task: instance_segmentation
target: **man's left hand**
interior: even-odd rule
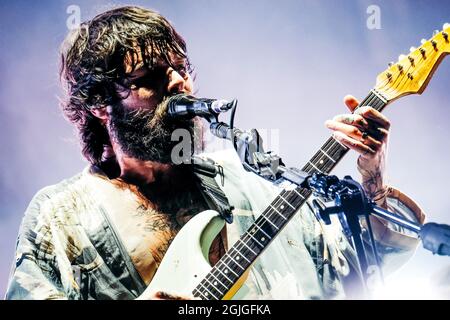
[[[361,107],[356,109],[359,103],[353,96],[348,95],[344,98],[344,102],[352,114],[344,114],[336,116],[331,120],[327,120],[325,124],[329,129],[333,130],[333,137],[339,142],[351,149],[357,151],[360,155],[357,162],[358,169],[362,176],[362,184],[369,198],[373,199],[378,205],[385,206],[387,188],[384,184],[385,161],[387,148],[388,136],[388,131],[390,127],[390,121],[380,112],[369,106]]]

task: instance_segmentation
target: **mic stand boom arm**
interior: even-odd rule
[[[220,138],[231,140],[245,169],[256,174],[265,179],[277,184],[287,181],[301,187],[312,188],[311,185],[306,187],[305,182],[314,180],[323,182],[321,193],[317,188],[320,186],[316,184],[315,194],[319,195],[327,190],[325,187],[332,182],[337,183],[337,176],[329,176],[322,174],[316,174],[312,176],[307,173],[296,168],[290,168],[286,167],[279,156],[270,152],[265,152],[263,148],[263,141],[255,128],[247,132],[243,131],[237,128],[233,128],[222,122],[212,122],[210,128],[212,133],[216,136]],[[424,248],[431,251],[435,254],[442,255],[450,255],[450,226],[444,224],[428,223],[421,225],[415,223],[375,205],[374,203],[369,201],[365,196],[361,198],[368,200],[369,204],[360,208],[369,209],[370,214],[391,222],[415,233],[421,238]],[[344,181],[353,181],[353,188],[357,188],[357,182],[351,179],[351,177],[346,177]]]

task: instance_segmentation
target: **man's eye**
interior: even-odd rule
[[[175,69],[184,79],[188,74],[187,66],[185,65],[180,65],[175,68]]]
[[[142,87],[144,87],[146,84],[145,77],[142,77],[131,81],[130,84],[130,88],[132,89],[136,89]]]
[[[156,81],[155,77],[149,74],[149,75],[144,76],[131,80],[129,84],[131,89],[136,89],[144,87],[147,88],[153,88],[155,85],[155,81]]]

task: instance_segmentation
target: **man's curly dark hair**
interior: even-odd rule
[[[66,91],[66,98],[62,104],[63,111],[68,120],[75,124],[79,132],[83,155],[93,164],[97,165],[101,162],[104,145],[110,145],[109,136],[106,129],[96,117],[92,115],[91,110],[113,104],[119,100],[116,84],[123,84],[130,72],[125,72],[125,58],[131,58],[130,64],[133,71],[137,64],[136,57],[139,52],[142,56],[143,64],[151,68],[158,59],[163,59],[169,66],[173,67],[169,54],[173,53],[187,59],[188,72],[192,71],[187,57],[185,41],[165,18],[155,11],[133,6],[126,6],[107,11],[82,24],[68,35],[61,48],[61,61],[60,76]]]

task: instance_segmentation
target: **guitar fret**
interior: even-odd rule
[[[229,290],[229,287],[222,283],[219,278],[217,278],[212,272],[211,275],[212,276],[217,280],[215,281],[222,285],[222,287],[223,287],[227,290]]]
[[[244,241],[240,239],[238,240],[242,242],[241,243],[245,245],[256,257],[257,255],[257,253],[252,250],[245,242],[246,241]]]
[[[332,137],[327,141],[325,148],[326,146],[327,150],[327,154],[329,154],[334,160],[334,164],[336,164],[339,160],[342,154],[346,152],[346,147]]]
[[[214,271],[214,269],[216,270],[224,276],[231,284],[234,283],[233,280],[232,280],[221,271],[220,268],[215,266],[213,269]],[[220,263],[224,264],[223,262]]]
[[[239,278],[239,275],[238,274],[234,272],[234,270],[227,265],[228,264],[222,263],[226,266],[226,270],[228,270],[232,272],[235,276]],[[224,256],[229,258],[229,255],[227,254]],[[225,273],[225,270],[224,271]]]
[[[251,264],[251,261],[246,258],[245,255],[241,254],[238,255],[243,258],[250,264]]]
[[[236,244],[233,248],[229,250],[228,254],[235,260],[238,261],[236,262],[241,261],[241,257],[242,258],[248,262],[248,264],[252,264],[252,261],[248,259],[252,259],[252,253],[254,256],[254,258],[256,258],[258,254],[251,249],[245,242],[241,237],[236,243]],[[246,248],[242,247],[238,248],[238,244],[243,244]],[[241,266],[246,267],[245,262]],[[238,263],[238,265],[241,265],[241,264]]]
[[[281,199],[293,209],[296,210],[296,208],[295,207],[291,205],[291,203],[284,198],[285,197],[280,196]]]
[[[336,163],[336,161],[332,158],[330,157],[332,156],[328,155],[328,153],[321,149],[319,149],[326,157],[334,163]]]
[[[381,95],[382,94],[377,91],[378,90],[373,89],[372,88],[371,93],[384,104],[387,104],[388,101]]]
[[[323,156],[322,157],[318,151],[314,157],[313,157],[316,164],[315,167],[319,168],[320,167],[319,171],[322,172],[322,173],[327,171],[328,169],[325,167],[330,166],[332,166],[332,164],[330,165],[330,164],[328,159],[324,159]],[[310,162],[314,163],[313,161]]]
[[[204,297],[202,298],[208,299],[201,291],[196,288],[195,290],[202,296]]]
[[[347,147],[340,142],[334,138],[332,138],[333,140],[343,148],[345,149],[349,149]]]
[[[320,173],[321,173],[323,172],[310,161],[307,162],[313,167]]]
[[[222,292],[214,285],[208,280],[208,277],[203,278],[216,290],[223,296],[225,294]]]
[[[271,224],[278,230],[279,230],[279,226],[278,228],[272,221],[270,221],[268,217],[267,218],[264,214],[260,216],[262,217]]]
[[[248,235],[256,242],[262,247],[260,248],[262,248],[266,247],[263,245],[254,237],[248,232],[245,233]]]
[[[294,192],[304,200],[306,198],[301,194],[295,189],[293,189]]]
[[[268,235],[259,225],[255,224],[256,227],[258,227],[258,229],[262,231],[269,239],[270,241],[272,239],[271,236]]]
[[[229,257],[240,269],[244,271],[246,269],[244,268],[236,261],[235,260],[230,254]]]
[[[219,300],[219,298],[218,298],[207,289],[209,288],[207,288],[201,283],[199,284],[212,296],[217,300]],[[206,294],[205,296],[207,297],[208,295]]]
[[[286,220],[288,219],[284,217],[274,206],[270,205],[269,205],[275,212],[285,220]]]
[[[303,191],[300,191],[306,189],[302,189],[298,191],[291,192],[291,194],[290,203],[294,206],[295,210],[293,210],[293,214],[294,213],[298,212],[298,210],[303,203],[304,201],[309,195],[306,195],[306,198],[303,194],[299,193]]]

